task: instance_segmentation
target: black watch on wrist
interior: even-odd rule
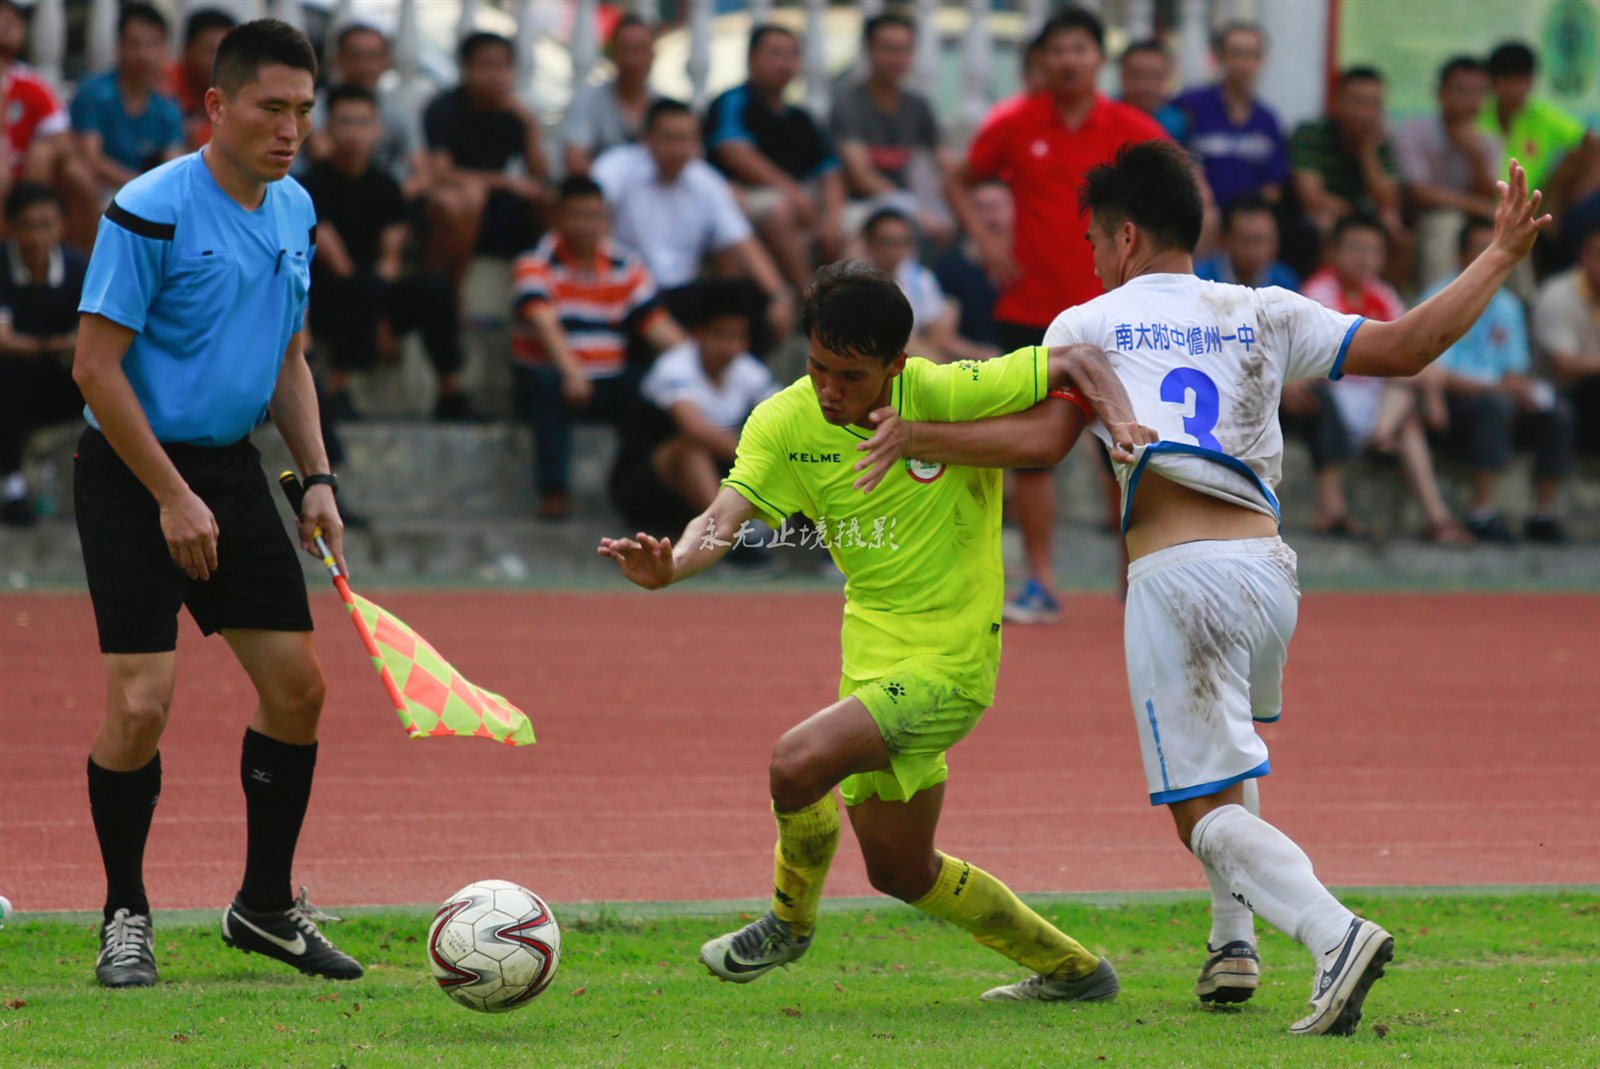
[[[303,487],[307,490],[318,485],[326,485],[336,494],[338,493],[339,483],[337,475],[333,473],[306,475],[303,480]]]

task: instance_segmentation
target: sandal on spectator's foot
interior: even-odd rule
[[[551,491],[542,494],[538,507],[537,513],[540,520],[553,521],[560,521],[568,519],[571,514],[571,507],[569,495],[566,491]]]
[[[1455,519],[1441,523],[1431,524],[1425,529],[1422,537],[1425,542],[1437,545],[1457,546],[1470,545],[1475,542],[1473,535]]]
[[[1348,515],[1344,515],[1330,520],[1317,521],[1313,523],[1313,532],[1326,537],[1357,540],[1367,538],[1371,533],[1366,524]]]

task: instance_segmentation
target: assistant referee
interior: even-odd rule
[[[75,472],[76,517],[107,676],[108,712],[87,761],[89,800],[108,882],[96,975],[108,987],[148,986],[158,979],[141,861],[162,779],[159,745],[174,693],[178,607],[185,606],[205,635],[221,632],[260,697],[243,741],[241,773],[247,808],[247,858],[241,889],[221,919],[225,944],[288,962],[307,974],[353,980],[364,970],[317,931],[310,908],[292,897],[289,870],[311,790],[324,682],[314,650],[304,578],[249,435],[269,414],[308,482],[299,539],[311,551],[311,530],[319,525],[342,565],[342,530],[304,347],[304,324],[316,221],[310,197],[287,173],[309,128],[317,67],[313,49],[303,33],[280,21],[260,19],[232,30],[218,48],[204,105],[213,130],[210,145],[134,179],[119,191],[102,219],[84,286],[74,376],[88,404]]]

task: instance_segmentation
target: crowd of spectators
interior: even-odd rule
[[[716,96],[703,114],[652,89],[656,29],[631,15],[617,21],[606,47],[611,76],[578,88],[558,127],[548,132],[516,92],[514,43],[480,31],[459,43],[459,81],[418,110],[391,73],[391,43],[379,29],[355,22],[337,31],[297,173],[320,217],[309,321],[330,420],[359,419],[352,378],[398,359],[403,339],[415,332],[438,378],[435,419],[481,419],[462,382],[462,284],[475,259],[502,260],[509,283],[515,413],[533,425],[538,513],[552,521],[570,514],[572,425],[592,421],[617,427],[620,446],[608,489],[630,522],[665,524],[704,505],[729,462],[743,416],[777,386],[762,359],[794,336],[798,297],[817,265],[848,255],[869,260],[898,281],[916,314],[912,352],[935,360],[984,359],[1038,340],[1057,312],[1100,292],[1074,204],[1083,173],[1132,141],[1171,137],[1191,150],[1210,210],[1196,271],[1217,281],[1295,289],[1341,310],[1390,319],[1446,281],[1486,245],[1497,181],[1515,155],[1557,216],[1557,227],[1470,334],[1414,381],[1295,384],[1284,393],[1284,424],[1309,445],[1316,473],[1314,526],[1332,537],[1364,533],[1344,490],[1350,462],[1393,464],[1415,493],[1431,541],[1562,541],[1561,488],[1579,453],[1600,454],[1600,137],[1533,91],[1538,56],[1520,42],[1448,60],[1438,72],[1436,113],[1391,127],[1381,71],[1355,66],[1339,75],[1324,116],[1286,130],[1257,87],[1271,44],[1253,24],[1226,25],[1213,37],[1214,83],[1178,88],[1171,57],[1159,39],[1132,43],[1116,59],[1120,93],[1100,92],[1107,45],[1097,17],[1072,7],[1056,12],[1020,57],[1024,92],[996,104],[959,152],[928,100],[906,85],[921,26],[892,10],[866,20],[858,68],[835,85],[826,117],[792,103],[803,43],[793,30],[767,23],[749,35],[747,81]],[[21,454],[33,426],[70,415],[75,293],[100,215],[135,175],[204,145],[211,57],[234,20],[220,9],[191,12],[178,39],[158,7],[122,4],[115,67],[82,80],[67,107],[21,60],[27,24],[15,0],[0,0],[0,69],[6,113],[0,174],[6,233],[0,272],[0,514],[8,524],[31,520]],[[1021,472],[1013,495],[1031,577],[1010,608],[1017,620],[1053,615],[1054,481],[1047,472]],[[1519,447],[1533,451],[1534,509],[1518,526],[1497,510],[1499,482]],[[1434,472],[1438,450],[1470,469],[1470,504],[1454,515]]]

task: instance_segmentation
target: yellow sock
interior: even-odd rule
[[[1087,975],[1098,967],[1099,957],[1063,933],[1019,900],[1009,888],[990,874],[964,861],[941,854],[941,869],[933,887],[911,906],[949,921],[973,935],[975,940],[1037,973],[1058,979],[1076,979]]]
[[[800,810],[785,812],[774,810],[779,834],[774,856],[774,879],[772,912],[800,938],[809,937],[815,926],[823,885],[839,840],[840,819],[836,799],[831,791],[820,800]]]

